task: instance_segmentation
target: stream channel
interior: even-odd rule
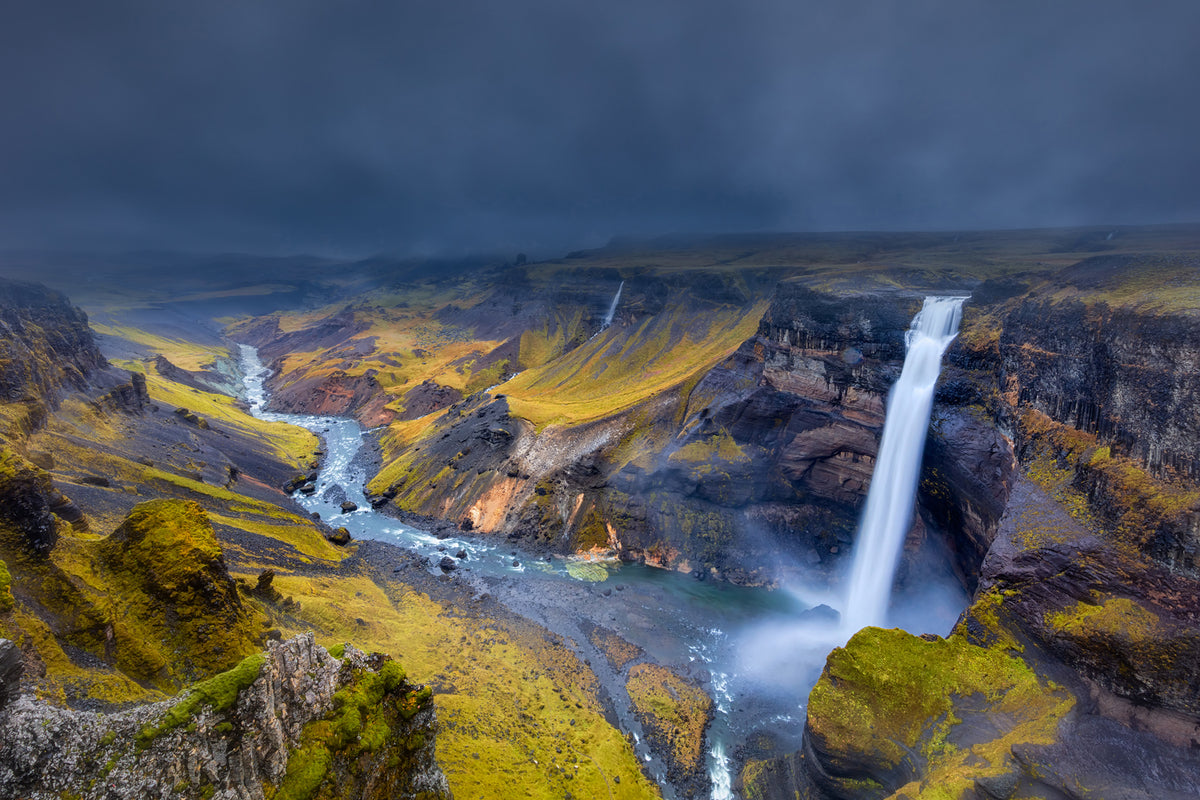
[[[714,714],[705,742],[712,800],[731,800],[735,748],[745,745],[751,758],[782,755],[799,749],[807,694],[819,675],[829,649],[843,642],[813,635],[803,613],[819,603],[839,603],[817,587],[770,590],[695,579],[691,575],[641,565],[526,554],[499,537],[460,535],[442,539],[373,510],[362,489],[370,478],[368,460],[361,457],[365,434],[356,419],[267,412],[264,382],[269,373],[253,347],[240,345],[245,398],[257,418],[294,424],[314,432],[322,439],[325,450],[314,495],[293,499],[334,527],[345,526],[355,539],[379,540],[422,554],[432,574],[442,574],[437,564],[444,556],[467,551],[453,579],[469,583],[475,592],[488,592],[507,607],[568,639],[581,659],[586,659],[611,699],[622,731],[633,735],[636,751],[669,800],[680,798],[666,778],[666,766],[648,748],[641,726],[629,706],[623,678],[586,636],[592,624],[609,629],[644,650],[649,658],[699,682],[714,699]],[[890,621],[914,633],[948,633],[967,598],[946,580],[934,599],[912,598],[921,612],[907,618],[893,614]],[[342,513],[344,499],[360,506],[355,512]]]

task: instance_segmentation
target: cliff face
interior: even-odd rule
[[[1195,471],[1198,436],[1196,358],[1200,324],[1192,309],[1122,288],[1152,257],[1139,260],[1088,259],[1042,282],[981,287],[960,342],[950,353],[923,473],[922,496],[927,509],[938,514],[939,482],[953,473],[944,466],[946,421],[972,420],[1011,437],[1017,467],[1002,481],[952,480],[960,509],[994,521],[979,569],[978,592],[949,639],[928,644],[903,634],[886,643],[868,629],[831,655],[808,706],[805,748],[786,758],[750,764],[742,775],[746,795],[759,798],[934,797],[948,785],[963,797],[1190,797],[1200,783],[1200,687],[1191,668],[1198,658],[1200,595],[1196,557],[1200,489]],[[1019,707],[1054,706],[1051,726],[1036,725],[1005,706],[1013,690],[1005,686],[971,687],[985,673],[994,681],[999,669],[980,670],[979,659],[1000,659],[1028,682]],[[876,715],[874,725],[846,715],[846,708],[864,708]],[[978,455],[986,438],[978,431],[963,440]],[[914,651],[927,651],[911,669],[902,666]],[[920,689],[933,680],[938,688],[923,700]],[[957,654],[935,657],[931,644]],[[869,665],[876,658],[890,665],[887,671]]]
[[[1200,341],[1200,325],[1194,317],[1175,314],[1160,315],[1073,301],[1055,303],[1029,298],[1007,317],[998,345],[998,382],[1014,417],[1017,445],[1029,462],[1054,433],[1037,424],[1030,411],[1040,412],[1054,424],[1086,436],[1091,447],[1108,449],[1087,463],[1072,464],[1076,488],[1087,497],[1105,526],[1129,538],[1136,536],[1147,553],[1176,570],[1200,579],[1200,508],[1194,503],[1159,503],[1157,498],[1128,485],[1113,465],[1113,458],[1166,485],[1193,486],[1200,482]],[[1129,516],[1138,504],[1143,506],[1137,519]],[[1065,442],[1053,446],[1056,451],[1068,450]]]
[[[1200,686],[1192,669],[1200,655],[1196,584],[1087,531],[1038,486],[1020,479],[983,567],[978,596],[947,640],[867,628],[831,654],[808,703],[804,750],[786,758],[752,764],[743,775],[746,797],[767,798],[937,797],[949,787],[963,798],[1049,797],[1079,799],[1091,797],[1191,797],[1200,781]]]
[[[23,696],[0,711],[0,736],[7,744],[0,753],[0,797],[11,798],[205,798],[256,800],[271,797],[449,798],[446,781],[434,759],[436,723],[428,691],[408,683],[395,661],[346,647],[337,659],[315,644],[311,633],[269,647],[264,655],[252,656],[233,669],[193,687],[174,700],[108,714],[68,710]]]
[[[903,363],[905,331],[920,304],[920,296],[894,292],[842,298],[809,289],[798,283],[784,283],[751,319],[753,336],[684,384],[653,395],[628,409],[578,425],[551,425],[541,429],[516,416],[529,405],[525,398],[482,394],[452,404],[419,439],[406,441],[407,452],[371,484],[381,504],[391,501],[406,511],[450,520],[462,526],[561,550],[612,549],[624,558],[741,582],[775,581],[781,552],[802,569],[829,569],[848,552],[874,464],[889,389]],[[929,478],[922,491],[922,519],[913,526],[914,549],[931,526],[953,538],[964,581],[972,582],[1002,511],[1013,467],[1012,448],[991,423],[966,407],[975,398],[974,375],[963,372],[959,382],[968,386],[939,404],[939,423],[931,441]],[[618,325],[609,345],[588,345],[607,357],[634,359],[655,331],[650,321],[633,331]],[[397,450],[385,434],[385,449]]]
[[[63,389],[84,389],[91,373],[107,365],[95,343],[83,312],[70,304],[64,296],[41,286],[0,279],[0,396],[7,402],[35,402],[54,408]]]

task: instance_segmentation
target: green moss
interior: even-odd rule
[[[284,778],[272,800],[310,800],[317,792],[324,781],[332,764],[332,755],[327,747],[320,741],[311,741],[297,749],[290,757]]]
[[[217,713],[224,712],[233,706],[240,692],[249,687],[257,678],[265,661],[265,655],[256,654],[246,658],[234,668],[192,686],[178,703],[172,706],[156,725],[143,727],[136,737],[136,743],[144,746],[162,734],[189,723],[200,710],[207,706]]]
[[[1054,741],[1058,723],[1074,704],[1073,696],[1042,681],[1025,662],[1000,650],[974,646],[958,635],[929,642],[898,630],[867,628],[855,635],[845,648],[834,649],[808,703],[808,730],[832,751],[855,753],[854,757],[886,768],[916,757],[923,782],[905,788],[913,797],[957,796],[978,777],[1001,774],[1007,769],[1014,744],[1048,744]],[[996,724],[969,741],[961,738],[957,727],[967,713],[986,713]]]
[[[127,674],[155,682],[166,688],[227,669],[258,648],[257,636],[262,620],[261,614],[243,605],[224,564],[221,549],[205,511],[195,502],[178,500],[155,500],[137,505],[114,533],[99,543],[100,559],[107,571],[108,598],[107,616],[112,629],[115,660]]]
[[[106,559],[128,569],[143,571],[152,576],[158,588],[167,595],[186,591],[196,574],[221,557],[221,549],[205,510],[194,502],[171,500],[153,500],[138,505],[130,512],[122,526],[104,542],[101,551]]]
[[[299,747],[290,755],[285,776],[273,800],[308,800],[316,796],[328,778],[335,761],[349,765],[352,774],[358,756],[379,752],[397,732],[402,720],[408,720],[429,703],[432,693],[427,689],[418,689],[406,682],[404,671],[397,662],[388,660],[375,672],[358,670],[350,683],[334,694],[332,711],[323,718],[304,726]],[[413,742],[423,745],[424,741],[418,737],[395,740],[391,746],[403,750]]]

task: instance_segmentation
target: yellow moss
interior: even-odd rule
[[[273,585],[301,604],[295,620],[277,620],[288,633],[312,628],[323,643],[353,641],[362,648],[403,654],[405,667],[415,680],[432,685],[440,728],[436,753],[456,797],[507,797],[562,798],[568,791],[578,797],[658,798],[658,789],[641,774],[637,758],[625,738],[605,721],[593,674],[563,645],[549,642],[528,623],[493,620],[447,609],[423,595],[409,592],[391,597],[367,577],[343,572],[336,575],[310,576],[278,574]]]
[[[540,429],[550,424],[577,424],[617,414],[661,393],[693,385],[696,377],[722,360],[753,334],[766,307],[765,301],[747,308],[698,313],[678,307],[644,321],[638,329],[611,328],[572,350],[537,367],[528,369],[504,385],[513,414],[530,420]]]
[[[262,440],[273,455],[294,466],[303,466],[320,442],[314,434],[300,427],[280,422],[270,422],[257,419],[241,408],[235,399],[223,394],[204,391],[171,381],[159,375],[152,365],[146,376],[149,394],[152,400],[194,412],[218,427],[224,427]]]
[[[229,668],[258,647],[256,639],[261,627],[261,618],[243,607],[225,568],[213,529],[203,509],[193,501],[157,500],[138,505],[116,532],[96,545],[107,572],[105,579],[110,590],[106,611],[113,634],[114,658],[124,671],[167,688]]]
[[[1010,594],[1014,594],[1014,590],[1002,591],[993,587],[977,597],[967,611],[968,617],[979,623],[983,630],[983,642],[978,642],[992,649],[1007,649],[1017,653],[1024,652],[1024,647],[1005,623],[1001,620],[1004,598]],[[962,623],[960,622],[954,633],[961,633]]]
[[[604,653],[609,662],[615,670],[621,670],[630,663],[643,655],[642,649],[626,640],[615,633],[602,628],[594,628],[589,632],[588,637],[593,644]]]
[[[257,500],[222,487],[215,486],[153,467],[142,468],[141,480],[157,492],[176,494],[180,488],[197,500],[220,501],[228,511],[235,513],[254,514],[281,521],[302,525],[306,522],[304,518],[273,504]]]
[[[669,747],[674,761],[686,771],[693,771],[702,767],[704,734],[712,709],[712,699],[698,687],[682,679],[670,670],[658,665],[642,663],[632,667],[625,685],[633,707],[651,735]]]
[[[669,461],[712,466],[714,461],[720,460],[729,463],[744,463],[749,461],[750,457],[726,431],[722,430],[704,439],[693,441],[671,454]]]
[[[602,515],[595,505],[589,505],[586,511],[576,524],[576,532],[574,538],[574,546],[577,552],[582,552],[594,549],[605,549],[609,547],[610,541],[608,528]]]
[[[520,337],[518,362],[522,371],[540,367],[563,354],[570,342],[582,335],[583,311],[578,308],[566,308],[559,311],[539,329],[525,330]]]
[[[1162,525],[1200,507],[1200,491],[1185,482],[1156,478],[1130,459],[1113,455],[1109,446],[1098,445],[1097,437],[1056,422],[1046,415],[1033,409],[1025,409],[1020,416],[1021,429],[1030,444],[1025,466],[1026,475],[1064,505],[1073,518],[1093,529],[1108,535],[1116,544],[1134,547],[1146,545]],[[1101,494],[1106,500],[1106,519],[1089,504],[1088,497],[1079,487],[1088,483],[1097,483],[1103,487]]]
[[[603,582],[609,578],[613,570],[619,566],[615,563],[590,559],[580,559],[572,558],[565,563],[567,571],[572,577],[578,580],[594,583]]]
[[[11,575],[8,570],[7,565],[4,561],[0,560],[0,614],[10,611],[15,607],[15,601],[11,592]]]
[[[77,665],[63,650],[57,638],[44,621],[17,607],[9,614],[0,617],[0,637],[7,638],[32,651],[46,672],[33,681],[38,696],[61,704],[69,698],[85,698],[113,704],[139,701],[150,702],[163,699],[164,695],[157,691],[147,689],[119,672],[104,668],[87,668]]]
[[[1159,620],[1157,616],[1134,601],[1123,597],[1108,597],[1098,604],[1080,602],[1060,612],[1049,613],[1045,617],[1045,623],[1052,628],[1079,638],[1093,639],[1099,636],[1116,637],[1137,643],[1157,640],[1161,635]]]
[[[248,520],[244,518],[210,512],[211,519],[215,522],[277,540],[291,546],[304,555],[329,561],[339,561],[347,557],[351,551],[334,546],[326,540],[323,534],[311,525],[299,524],[274,524]]]
[[[835,649],[828,659],[826,669],[809,697],[808,728],[830,746],[893,765],[916,753],[923,762],[922,779],[900,790],[912,798],[956,797],[978,777],[1003,774],[1011,767],[1011,748],[1018,744],[1048,744],[1054,741],[1059,722],[1075,703],[1072,695],[1041,681],[1025,662],[998,649],[975,647],[958,635],[929,642],[898,630],[867,628],[855,635],[845,648]],[[954,745],[955,728],[965,713],[985,713],[997,723],[992,739]]]
[[[91,320],[89,326],[98,333],[116,337],[141,346],[152,352],[161,354],[174,364],[185,370],[197,371],[211,368],[219,358],[228,358],[230,354],[227,348],[200,344],[181,339],[157,335],[128,325],[106,324]]]

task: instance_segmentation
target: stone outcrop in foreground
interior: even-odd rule
[[[398,663],[380,654],[367,655],[347,645],[337,657],[316,644],[310,633],[271,646],[266,653],[251,656],[233,669],[195,685],[172,700],[109,714],[69,710],[22,695],[0,712],[0,798],[199,798],[222,800],[260,800],[264,798],[450,798],[447,782],[434,758],[436,723],[429,690],[409,683]]]

